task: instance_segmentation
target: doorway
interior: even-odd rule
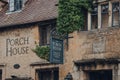
[[[88,72],[89,76],[89,80],[112,80],[112,70],[98,70],[96,71],[90,71]]]

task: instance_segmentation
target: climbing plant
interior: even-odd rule
[[[49,56],[50,48],[47,46],[39,46],[37,45],[34,50],[33,48],[32,51],[36,53],[40,58],[44,59],[49,60]]]
[[[63,33],[67,33],[65,34],[70,33],[74,31],[79,29],[84,26],[84,18],[85,20],[84,10],[86,10],[90,11],[91,9],[92,0],[59,0],[58,11],[57,27],[58,32]]]

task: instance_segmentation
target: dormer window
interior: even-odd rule
[[[9,12],[13,12],[21,10],[23,5],[23,0],[9,0]]]

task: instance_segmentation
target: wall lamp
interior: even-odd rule
[[[64,79],[65,80],[73,80],[71,73],[68,73]]]

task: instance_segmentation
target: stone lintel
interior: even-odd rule
[[[82,66],[96,64],[94,65],[99,64],[116,64],[120,63],[120,60],[118,59],[90,59],[86,60],[80,60],[74,61],[74,65],[75,64],[79,66]]]

